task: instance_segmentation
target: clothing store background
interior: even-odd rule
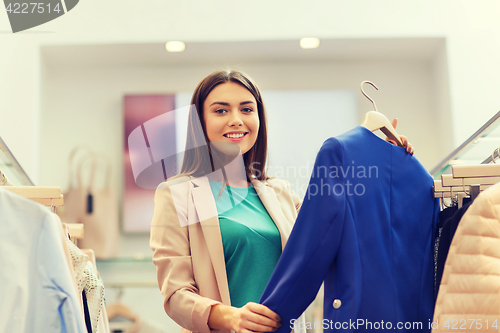
[[[79,144],[86,144],[111,157],[114,162],[112,185],[121,194],[123,187],[123,96],[127,94],[184,93],[191,91],[204,76],[217,69],[230,67],[243,70],[253,77],[264,92],[303,90],[343,91],[354,96],[355,111],[332,110],[331,118],[324,118],[325,110],[305,110],[302,116],[310,118],[305,129],[291,122],[286,111],[268,117],[282,117],[287,121],[270,128],[270,139],[291,144],[290,151],[301,151],[300,140],[311,141],[309,136],[319,130],[329,136],[339,135],[343,130],[335,123],[344,124],[346,130],[360,123],[365,112],[373,109],[371,103],[359,93],[359,82],[370,79],[380,87],[379,92],[367,87],[368,94],[374,98],[380,111],[390,119],[399,117],[397,131],[408,136],[415,148],[417,157],[428,170],[442,159],[499,110],[500,72],[498,61],[500,54],[500,2],[493,0],[444,0],[403,1],[396,0],[322,1],[230,2],[225,0],[207,1],[157,1],[139,2],[82,0],[70,13],[26,32],[11,34],[7,14],[0,9],[0,135],[36,185],[61,186],[64,192],[67,185],[67,157],[72,148]],[[157,321],[170,323],[161,306],[161,296],[155,287],[125,290],[123,300],[137,305],[142,313],[153,313]],[[122,234],[119,254],[125,258],[140,254],[150,256],[147,234]],[[187,46],[183,53],[169,54],[164,50],[164,43],[170,40],[183,40]],[[303,50],[298,47],[298,40],[303,37],[317,37],[322,40],[319,49]],[[114,275],[113,266],[102,274]],[[108,295],[112,299],[117,290],[109,289]],[[278,163],[276,155],[270,155],[270,162]],[[279,127],[280,138],[272,136]],[[143,273],[149,277],[154,271]]]

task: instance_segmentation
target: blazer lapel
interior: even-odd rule
[[[209,182],[207,177],[192,178],[194,186],[192,190],[192,196],[200,222],[213,266],[215,275],[223,304],[230,305],[230,300],[224,256],[224,252],[216,204],[211,190]]]
[[[287,221],[281,209],[281,205],[273,188],[267,185],[267,183],[254,179],[253,178],[252,183],[259,197],[278,229],[280,233],[281,238],[282,248],[283,249],[288,239],[288,237],[291,231],[292,227]]]

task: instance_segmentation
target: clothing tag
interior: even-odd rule
[[[88,214],[92,214],[93,212],[93,197],[91,193],[89,193],[87,199],[87,212]]]

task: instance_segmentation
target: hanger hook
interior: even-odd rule
[[[117,302],[120,302],[123,296],[124,290],[123,291],[123,286],[120,286],[118,289],[117,298],[116,296]]]
[[[366,98],[372,102],[373,106],[375,111],[378,111],[374,100],[368,96],[365,92],[363,88],[363,84],[366,83],[370,84],[372,86],[377,90],[379,90],[379,89],[373,82],[369,81],[362,81],[360,85],[360,88],[362,93]]]
[[[497,147],[493,152],[491,156],[492,157],[492,161],[495,165],[496,163],[495,159],[496,160],[499,156],[500,158],[500,151],[499,153],[500,147]],[[497,155],[497,157],[494,156],[496,151]]]

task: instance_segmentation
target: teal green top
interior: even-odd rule
[[[268,282],[282,252],[281,240],[279,231],[260,200],[253,186],[242,188],[226,186],[219,199],[222,183],[210,180],[211,189],[216,203],[223,245],[229,291],[232,306],[241,307],[250,302],[258,302]]]

